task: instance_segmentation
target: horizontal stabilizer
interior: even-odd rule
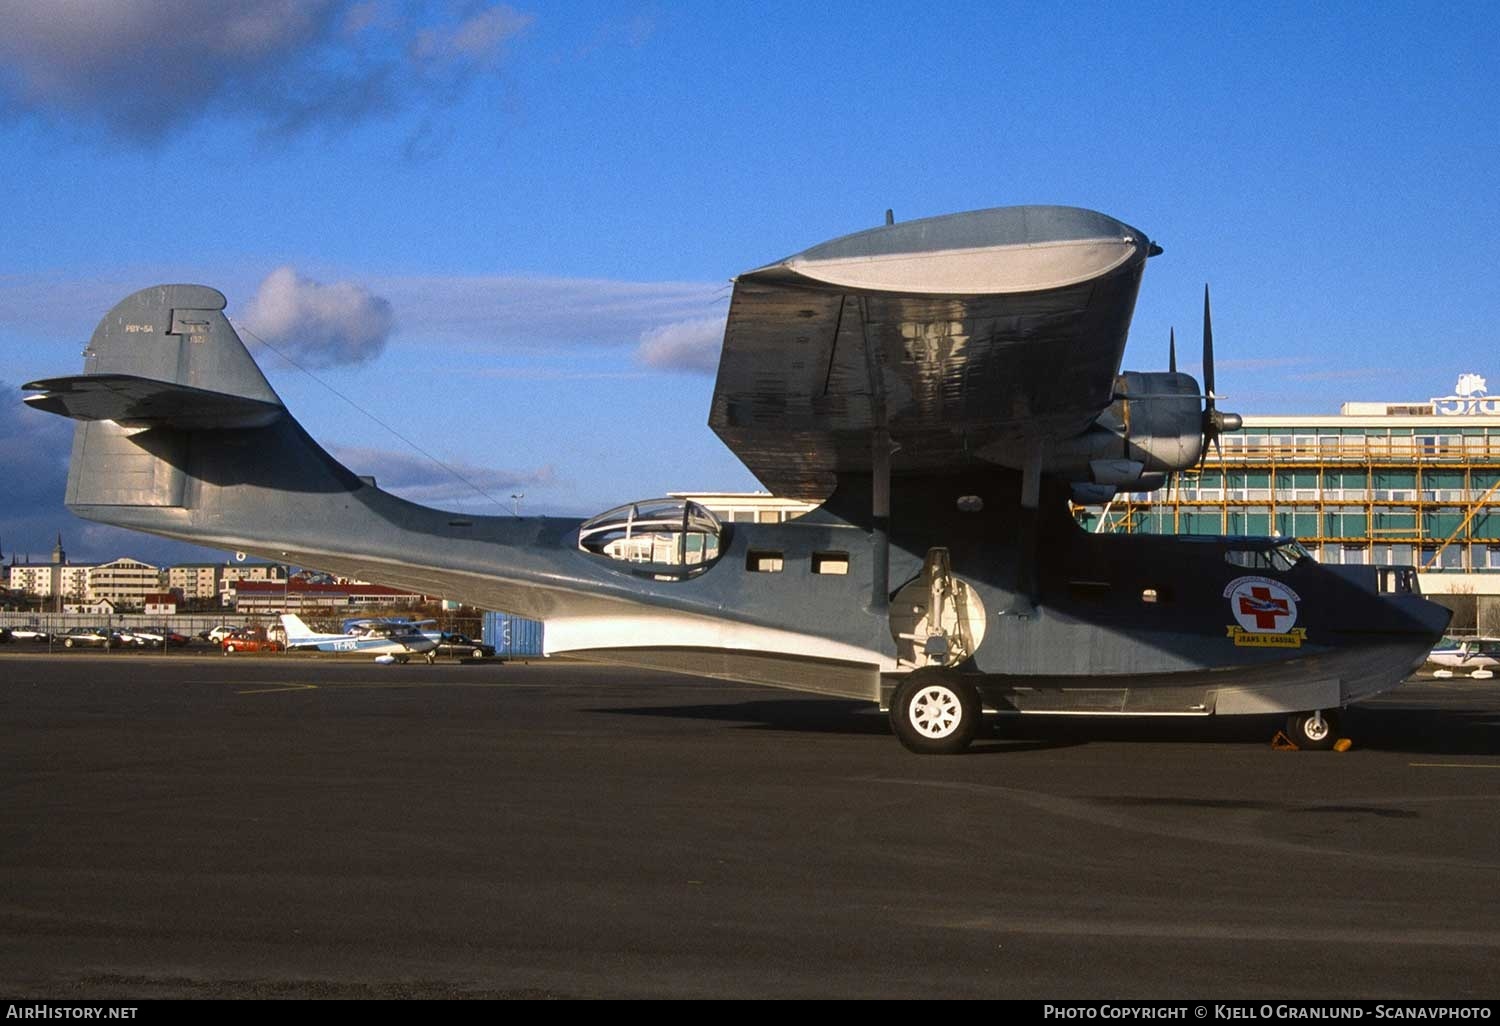
[[[24,390],[42,393],[26,397],[26,402],[32,407],[83,421],[114,421],[127,426],[161,426],[185,431],[266,427],[287,411],[278,403],[126,374],[92,374],[41,380],[24,385]]]

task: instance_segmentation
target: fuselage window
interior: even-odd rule
[[[778,551],[752,550],[747,553],[746,569],[751,572],[770,573],[783,572],[783,554]]]
[[[704,568],[719,557],[722,527],[717,517],[699,503],[678,499],[654,499],[618,507],[585,522],[579,529],[579,549],[623,562],[661,567],[679,567],[694,571]]]
[[[847,575],[849,570],[849,557],[847,552],[822,552],[813,554],[811,566],[813,574]]]

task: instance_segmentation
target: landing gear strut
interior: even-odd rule
[[[1337,715],[1331,711],[1315,710],[1314,711],[1291,714],[1287,720],[1286,731],[1291,740],[1301,749],[1310,750],[1332,750],[1337,740]]]
[[[977,689],[957,675],[916,672],[907,677],[894,694],[889,714],[894,732],[905,747],[918,754],[956,754],[966,749],[974,737],[982,715],[981,701]]]

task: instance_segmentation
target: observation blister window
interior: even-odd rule
[[[705,507],[690,500],[663,498],[646,500],[617,507],[586,521],[579,529],[578,545],[581,550],[628,564],[659,579],[670,580],[699,573],[720,556],[723,527],[717,517]]]

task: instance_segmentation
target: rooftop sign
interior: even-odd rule
[[[1448,416],[1471,415],[1500,415],[1500,397],[1488,397],[1485,378],[1472,372],[1459,375],[1453,395],[1445,397],[1432,397],[1433,413]]]

